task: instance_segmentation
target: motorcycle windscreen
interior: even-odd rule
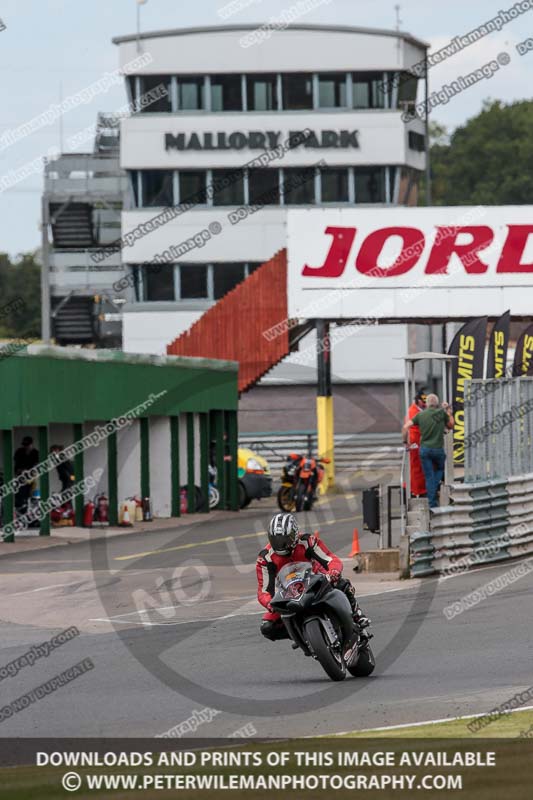
[[[295,562],[284,565],[277,576],[277,583],[279,588],[285,591],[295,582],[304,582],[308,576],[308,575],[313,573],[311,562]]]

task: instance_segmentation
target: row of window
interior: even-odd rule
[[[377,166],[373,167],[303,168],[281,168],[189,170],[140,170],[130,172],[135,208],[172,206],[184,202],[192,202],[198,205],[217,206],[237,206],[258,204],[275,205],[309,205],[327,203],[391,203],[390,167]]]
[[[215,301],[221,298],[260,266],[260,262],[238,262],[234,263],[186,264],[167,264],[155,266],[145,265],[134,268],[136,300],[141,302],[158,301],[207,300]]]
[[[366,72],[235,74],[184,76],[154,75],[128,76],[130,100],[136,101],[157,87],[164,86],[168,93],[141,109],[143,113],[164,113],[186,111],[292,111],[318,109],[392,109],[402,108],[416,101],[417,79],[408,73]]]

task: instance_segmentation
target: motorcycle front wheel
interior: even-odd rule
[[[277,496],[277,500],[280,510],[284,511],[288,513],[295,511],[295,503],[294,499],[292,486],[286,486],[282,485],[278,491]]]
[[[217,507],[220,501],[220,493],[218,489],[213,486],[209,486],[209,506],[211,510]]]
[[[361,651],[358,659],[356,663],[353,667],[347,667],[351,675],[357,677],[367,677],[375,670],[375,660],[373,652],[369,643]]]
[[[295,508],[296,512],[301,512],[304,507],[306,487],[303,481],[299,481],[296,490],[295,504]]]
[[[341,654],[337,657],[332,653],[328,644],[326,641],[322,627],[318,619],[312,619],[304,624],[305,635],[313,651],[322,667],[329,677],[334,681],[341,681],[345,679],[346,675],[346,665],[344,659]]]
[[[308,494],[304,497],[303,510],[306,511],[311,511],[314,503],[316,499],[316,496],[309,490]]]

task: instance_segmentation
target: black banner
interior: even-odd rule
[[[513,377],[528,376],[533,376],[533,323],[527,327],[519,338],[517,342],[514,359],[513,368]]]
[[[506,367],[510,330],[510,311],[507,311],[495,322],[490,335],[488,357],[486,372],[486,379],[502,378],[506,376]]]
[[[454,464],[464,464],[464,440],[465,436],[464,423],[464,384],[465,380],[483,377],[484,358],[486,334],[488,320],[487,316],[468,321],[456,334],[450,346],[448,354],[455,357],[452,362],[452,404],[455,419],[454,438]]]

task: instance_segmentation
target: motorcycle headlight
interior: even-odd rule
[[[297,581],[287,587],[286,594],[287,599],[291,599],[296,600],[300,599],[303,593],[305,588],[303,582]]]

